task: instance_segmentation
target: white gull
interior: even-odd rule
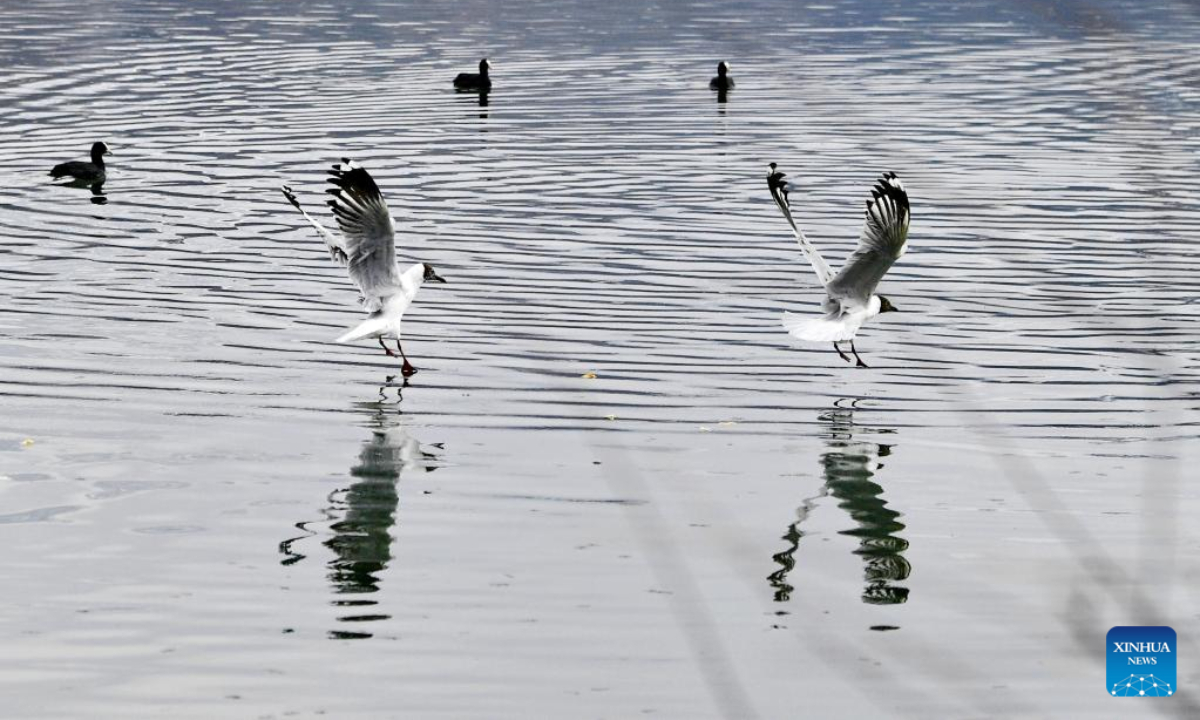
[[[362,304],[369,317],[335,340],[340,343],[375,337],[390,357],[396,354],[384,343],[385,338],[394,339],[403,362],[402,373],[406,378],[417,372],[404,354],[400,341],[402,316],[425,281],[445,282],[428,263],[416,263],[401,272],[396,263],[394,223],[386,203],[376,183],[365,168],[344,158],[341,164],[334,164],[327,180],[335,187],[327,190],[334,197],[327,201],[337,219],[341,237],[329,231],[304,210],[289,187],[282,186],[283,194],[304,216],[323,238],[332,259],[347,269],[351,280],[360,291]]]
[[[825,314],[819,317],[801,318],[787,312],[783,313],[782,324],[792,337],[809,342],[832,342],[840,357],[850,362],[838,343],[848,341],[858,367],[867,367],[853,346],[856,333],[866,321],[883,312],[897,311],[888,299],[875,293],[878,284],[894,262],[904,254],[909,227],[910,209],[907,193],[895,173],[884,173],[871,190],[872,198],[866,201],[866,215],[858,246],[839,273],[835,274],[797,225],[791,212],[788,196],[794,187],[774,163],[770,163],[767,180],[772,196],[790,225],[806,257],[810,262],[827,293],[822,309]]]

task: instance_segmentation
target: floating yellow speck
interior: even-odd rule
[[[699,428],[700,432],[711,432],[711,428],[704,426],[700,426]]]
[[[582,379],[595,379],[599,376],[594,372],[588,372],[581,375]]]
[[[35,441],[31,438],[26,438],[20,442],[23,447],[29,447],[34,445]]]
[[[616,420],[616,416],[611,414],[605,416],[605,419],[610,420]]]
[[[721,426],[732,426],[738,424],[734,421],[722,421],[718,423]]]

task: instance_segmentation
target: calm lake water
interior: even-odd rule
[[[1180,689],[1200,686],[1197,580],[1199,492],[1186,470],[1200,460],[1200,89],[1200,10],[1180,3],[707,2],[333,3],[113,1],[0,4],[0,625],[0,690],[6,718],[458,718],[1111,717],[1119,710],[1196,717],[1195,693],[1151,703],[1106,696],[1104,636],[1112,625],[1169,624],[1180,634]],[[406,389],[378,346],[331,342],[359,318],[354,290],[277,188],[287,182],[321,218],[324,170],[343,155],[360,160],[378,179],[401,229],[399,256],[433,263],[449,284],[425,287],[406,320],[406,350],[421,370]],[[871,370],[845,366],[828,347],[798,346],[779,328],[780,311],[815,312],[822,296],[764,185],[767,162],[778,161],[801,185],[792,207],[835,268],[854,246],[869,185],[885,169],[901,173],[913,203],[910,249],[880,288],[903,311],[877,318],[856,343]],[[97,139],[114,149],[102,194],[50,185],[49,166],[82,157]],[[491,95],[454,94],[449,80],[487,55],[494,61]],[[706,84],[722,57],[739,85],[722,103]]]

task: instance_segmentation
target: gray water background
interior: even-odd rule
[[[1180,688],[1196,687],[1198,539],[1195,533],[1198,371],[1200,12],[1191,2],[543,2],[145,2],[0,4],[0,528],[0,692],[7,717],[235,718],[330,717],[1096,717],[1127,712],[1194,715],[1194,700],[1118,701],[1105,695],[1104,635],[1113,624],[1172,624],[1180,634]],[[330,342],[359,318],[354,290],[276,188],[286,182],[323,218],[323,170],[343,155],[365,164],[380,183],[398,223],[401,260],[432,262],[449,284],[424,288],[405,321],[406,350],[421,370],[406,390],[378,347]],[[856,343],[872,369],[851,369],[826,348],[797,345],[778,326],[780,311],[815,312],[822,297],[765,188],[765,164],[778,161],[802,186],[792,206],[835,268],[854,246],[869,185],[885,169],[901,173],[913,203],[910,249],[880,288],[903,311],[875,319]],[[46,170],[104,139],[115,151],[103,192],[50,186]],[[450,78],[491,56],[496,87],[486,100],[452,92]],[[723,57],[739,85],[722,104],[705,85]]]

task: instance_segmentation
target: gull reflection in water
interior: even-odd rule
[[[391,560],[391,530],[395,524],[399,501],[398,484],[403,473],[435,471],[440,445],[424,446],[409,434],[392,402],[356,403],[356,409],[367,413],[370,438],[362,443],[357,459],[348,471],[353,483],[330,492],[320,520],[299,522],[295,526],[306,534],[280,544],[284,565],[291,565],[305,559],[304,543],[315,536],[324,536],[322,543],[333,555],[327,562],[328,575],[335,597],[333,604],[347,611],[338,617],[339,622],[354,624],[355,630],[338,629],[329,633],[330,637],[340,639],[370,638],[372,633],[361,630],[362,624],[387,619],[388,615],[377,611],[378,600],[370,596],[380,591],[380,575]]]
[[[884,466],[882,459],[889,456],[894,445],[874,442],[866,438],[895,433],[892,429],[863,427],[854,423],[855,408],[852,402],[840,399],[832,409],[822,413],[819,419],[825,429],[825,451],[820,458],[825,482],[820,492],[814,497],[805,499],[797,510],[797,517],[783,536],[789,547],[773,557],[780,568],[769,576],[776,601],[787,601],[795,587],[788,582],[788,575],[795,565],[795,554],[805,533],[802,526],[822,497],[832,496],[855,523],[854,527],[838,533],[858,538],[861,544],[854,552],[865,560],[863,602],[871,604],[897,604],[907,601],[909,589],[896,584],[910,576],[911,566],[903,555],[909,543],[898,535],[906,526],[899,521],[900,513],[888,507],[883,495],[884,488],[872,479]]]

